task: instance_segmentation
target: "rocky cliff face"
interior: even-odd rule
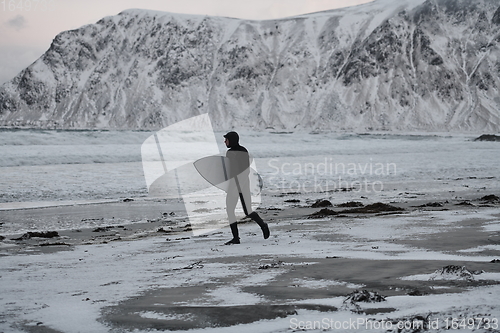
[[[378,0],[370,4],[277,20],[253,21],[216,17],[192,16],[142,10],[127,10],[116,16],[104,18],[95,24],[59,34],[45,54],[11,81],[0,87],[0,125],[69,128],[157,129],[201,113],[209,113],[215,128],[226,129],[236,127],[323,130],[351,130],[498,131],[500,127],[500,0]]]

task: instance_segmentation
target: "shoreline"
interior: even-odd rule
[[[109,229],[107,234],[121,230],[127,240],[136,233],[157,233],[159,228],[165,227],[165,234],[176,234],[180,232],[187,232],[188,236],[192,236],[191,224],[184,208],[184,204],[176,198],[142,197],[116,200],[101,200],[87,201],[59,204],[48,201],[46,206],[36,203],[31,207],[0,209],[2,216],[0,220],[0,228],[5,229],[6,221],[18,219],[26,220],[37,219],[38,223],[45,219],[64,219],[77,221],[82,226],[78,228],[69,227],[65,228],[32,228],[14,232],[4,232],[0,233],[6,240],[18,237],[29,232],[43,232],[52,231],[59,232],[63,239],[71,238],[70,234],[79,235],[87,235],[96,229]],[[332,210],[341,213],[346,210],[343,205],[353,202],[366,206],[376,202],[389,204],[401,208],[403,214],[418,210],[429,211],[463,210],[469,208],[491,208],[500,206],[500,201],[486,202],[480,200],[484,197],[494,196],[494,191],[482,190],[468,190],[457,193],[453,191],[437,191],[431,194],[418,191],[405,192],[392,190],[392,194],[379,195],[374,201],[365,196],[348,191],[304,192],[293,192],[265,193],[263,201],[269,204],[257,208],[258,212],[266,217],[270,222],[308,218],[311,214],[319,212],[321,208],[311,207],[317,200],[326,200],[332,202]],[[353,215],[341,217],[361,217]],[[239,222],[249,222],[245,218]],[[29,207],[31,203],[22,203]],[[83,222],[89,222],[86,227]]]

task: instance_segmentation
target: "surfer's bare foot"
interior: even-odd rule
[[[224,244],[225,245],[240,244],[240,239],[238,238],[234,238]]]

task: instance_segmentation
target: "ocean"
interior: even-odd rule
[[[499,185],[500,146],[498,142],[482,142],[472,140],[479,135],[470,134],[430,133],[408,134],[386,133],[335,133],[281,132],[267,131],[253,132],[244,129],[240,134],[240,143],[248,149],[254,158],[256,167],[263,181],[261,206],[280,206],[283,196],[292,193],[304,200],[325,197],[335,203],[362,198],[378,201],[397,201],[424,193],[435,193],[437,200],[442,193],[456,193],[456,197],[466,192],[498,193]],[[0,223],[0,233],[15,233],[24,230],[23,221],[5,223],[5,217],[13,211],[39,207],[120,202],[126,199],[149,200],[141,157],[141,145],[154,131],[1,129],[0,134]],[[178,199],[178,186],[186,188],[190,184],[177,184],[165,192],[168,199]],[[87,220],[83,217],[63,224],[65,229],[82,227]],[[215,132],[219,152],[224,155],[223,132]],[[31,222],[29,229],[46,229],[48,221]],[[124,218],[123,223],[131,223],[137,220]]]

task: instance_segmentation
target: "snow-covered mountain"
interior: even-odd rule
[[[157,129],[193,116],[208,112],[216,129],[229,129],[235,127],[324,130],[365,130],[496,131],[500,130],[500,0],[378,0],[364,5],[275,20],[255,21],[218,17],[183,15],[134,9],[56,36],[48,51],[38,60],[0,88],[0,126],[82,128]]]

